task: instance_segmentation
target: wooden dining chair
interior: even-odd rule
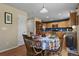
[[[59,39],[60,43],[59,42],[60,47],[59,48],[54,50],[50,50],[50,55],[56,55],[61,56],[62,47],[62,43],[61,39]],[[52,46],[53,44],[54,43],[49,44]],[[55,44],[56,44],[56,43],[55,42]]]
[[[23,35],[24,42],[26,47],[26,55],[29,56],[38,56],[36,55],[42,54],[42,50],[40,49],[36,49],[38,48],[33,47],[34,42],[31,37],[28,37],[28,35]]]

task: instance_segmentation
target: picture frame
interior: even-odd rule
[[[5,24],[12,24],[12,13],[6,12],[5,13],[5,20],[4,18]]]

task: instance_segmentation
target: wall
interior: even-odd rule
[[[3,51],[10,49],[17,46],[17,36],[18,32],[17,34],[18,30],[18,17],[19,15],[23,15],[27,17],[26,13],[22,11],[12,7],[5,4],[0,4],[0,52]],[[5,24],[4,21],[4,16],[5,18],[4,13],[4,12],[8,12],[12,13],[12,24]]]
[[[28,20],[27,21],[27,27],[28,31],[27,29],[27,34],[30,35],[30,32],[34,32],[34,27],[35,29],[34,25],[35,27],[34,22],[34,20],[32,19]]]
[[[79,54],[79,24],[77,27],[77,48]]]
[[[79,7],[77,11],[78,15],[78,19],[77,17],[78,21],[77,30],[77,49],[79,54]]]
[[[31,19],[27,20],[27,32],[29,36],[31,31],[32,32],[35,34],[36,34],[36,21],[40,21],[41,23],[41,19],[40,19],[36,17],[33,19]]]

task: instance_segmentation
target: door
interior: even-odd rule
[[[18,25],[18,46],[23,45],[24,44],[24,40],[23,39],[22,34],[27,34],[26,29],[26,17],[21,15],[19,16]]]

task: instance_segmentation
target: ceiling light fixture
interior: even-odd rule
[[[49,16],[45,17],[48,18],[49,18]]]
[[[44,13],[43,14],[48,12],[48,11],[45,7],[43,3],[43,7],[40,11],[40,13]]]
[[[63,14],[59,13],[58,15],[61,16]]]

